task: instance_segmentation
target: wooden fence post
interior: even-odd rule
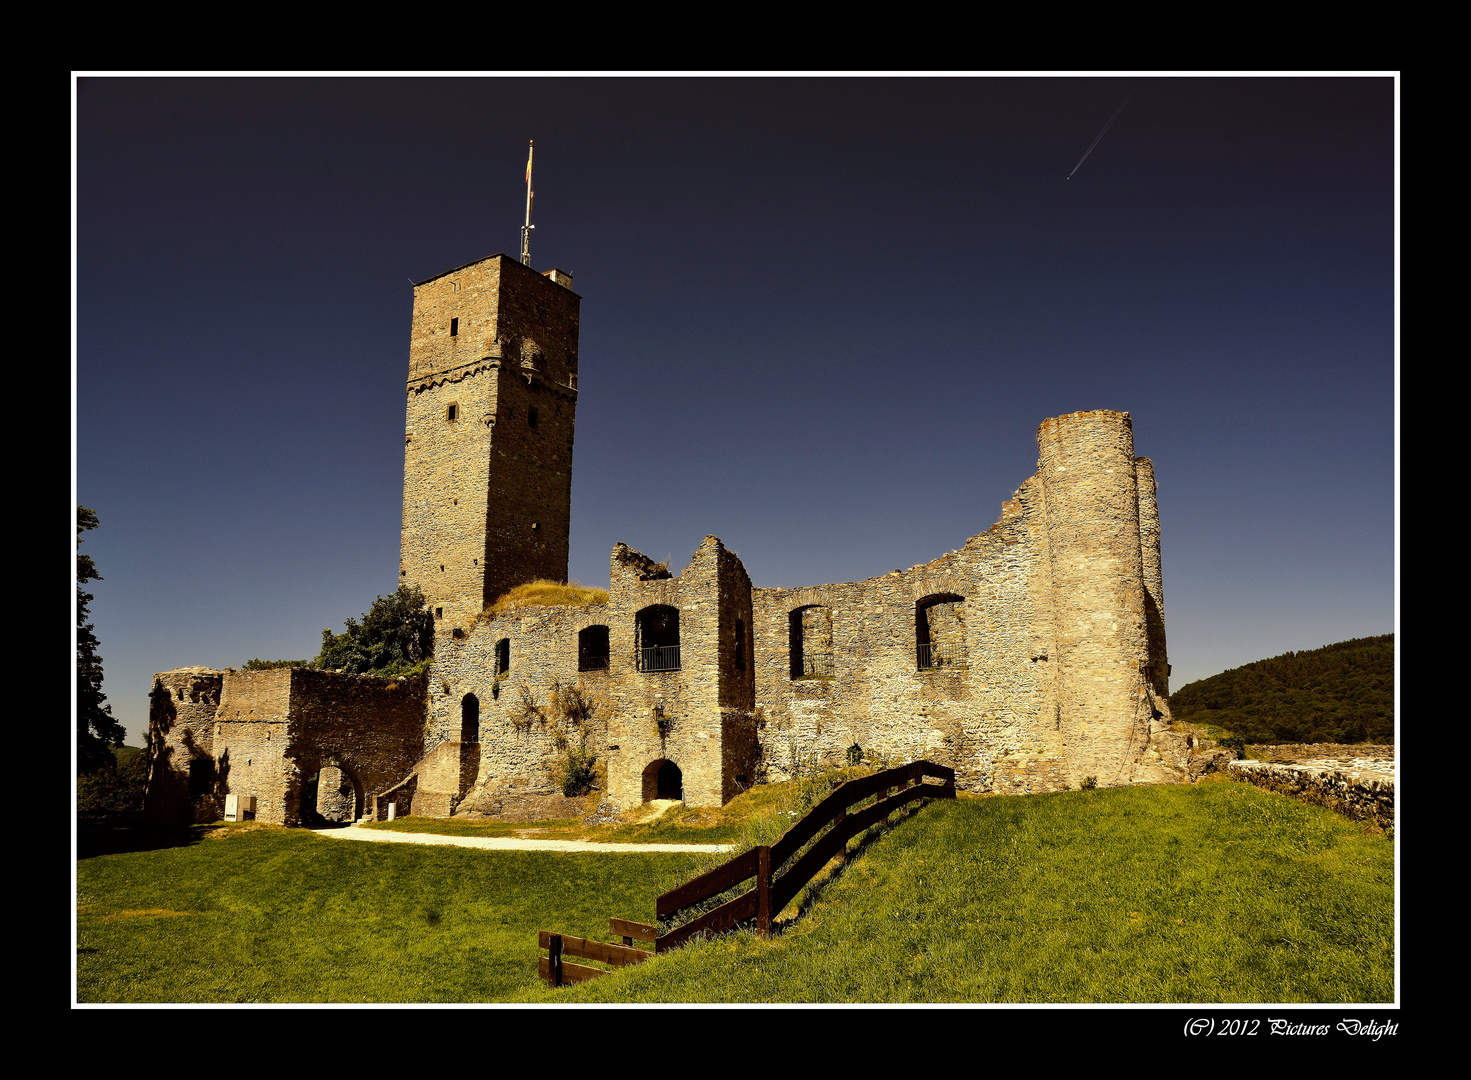
[[[757,886],[758,894],[757,927],[758,936],[763,939],[769,936],[771,925],[771,850],[769,846],[757,846]]]
[[[552,934],[549,941],[549,960],[548,983],[550,988],[559,988],[562,984],[562,936],[558,934]]]

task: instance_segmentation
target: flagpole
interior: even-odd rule
[[[534,149],[534,139],[529,145],[526,175],[527,195],[526,199],[525,222],[522,229],[522,244],[521,261],[523,265],[529,266],[530,261],[529,242],[529,231],[534,228],[530,220],[533,196],[532,185],[532,160]]]

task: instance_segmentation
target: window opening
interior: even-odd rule
[[[666,605],[653,605],[637,613],[635,630],[638,667],[641,672],[654,672],[680,670],[679,612],[676,608]]]
[[[510,670],[510,642],[508,638],[501,638],[496,645],[496,675],[504,674]]]
[[[459,321],[458,317],[455,317],[450,320],[450,336],[457,336],[458,332],[458,325]]]
[[[479,743],[479,715],[480,707],[478,698],[472,692],[464,696],[461,703],[461,727],[460,742],[465,743]]]
[[[610,649],[609,629],[605,624],[586,627],[578,634],[578,671],[606,670],[609,666]]]
[[[458,417],[458,403],[451,403],[447,406],[446,415],[446,419],[449,421],[455,421]]]
[[[213,785],[214,775],[214,764],[213,759],[206,757],[195,757],[190,759],[189,768],[189,790],[191,798],[198,798],[209,794]]]
[[[944,668],[963,668],[967,666],[965,627],[965,602],[963,597],[946,593],[927,597],[916,602],[916,659],[918,671]]]
[[[832,636],[832,610],[824,605],[809,605],[789,612],[789,640],[790,678],[797,679],[830,678],[834,676]]]

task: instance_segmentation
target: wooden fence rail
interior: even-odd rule
[[[955,798],[955,770],[923,760],[841,784],[782,835],[774,845],[757,847],[656,898],[656,916],[661,922],[756,877],[756,887],[695,919],[661,935],[657,927],[622,919],[610,919],[610,932],[623,937],[623,947],[541,932],[540,947],[549,948],[556,942],[556,953],[540,960],[541,972],[553,987],[597,976],[602,970],[562,962],[563,954],[622,966],[647,959],[652,953],[631,947],[634,939],[654,942],[654,953],[666,952],[702,934],[719,934],[754,919],[759,936],[768,935],[772,920],[830,860],[843,854],[847,841],[907,806],[927,798]],[[783,865],[816,837],[817,841],[782,873]],[[876,797],[875,804],[849,814],[852,805]],[[581,949],[616,950],[616,959]]]

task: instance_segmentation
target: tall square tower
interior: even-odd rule
[[[577,383],[580,297],[570,289],[571,276],[555,269],[540,273],[501,253],[415,284],[406,409],[404,492],[399,582],[419,586],[435,613],[440,634],[468,627],[483,606],[518,584],[540,578],[565,581],[568,567],[571,475]]]

